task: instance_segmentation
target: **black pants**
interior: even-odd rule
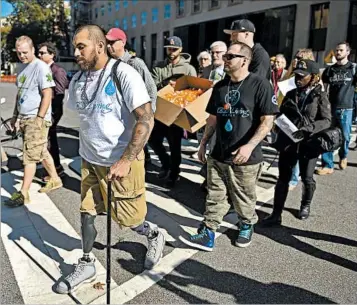
[[[280,152],[278,165],[279,171],[279,176],[278,181],[275,188],[273,213],[280,215],[282,212],[285,204],[289,189],[289,184],[294,166],[296,165],[297,161],[299,161],[300,172],[301,178],[303,185],[303,190],[301,204],[303,206],[307,206],[311,204],[316,187],[316,183],[313,176],[317,161],[317,157],[312,158],[307,156],[305,152],[303,146],[298,153],[295,149],[294,151]]]
[[[48,149],[54,161],[55,166],[56,168],[61,166],[59,148],[57,134],[57,126],[63,114],[63,101],[64,95],[57,95],[52,101],[52,124],[49,130],[48,139]]]
[[[181,156],[181,141],[183,134],[183,129],[175,125],[167,126],[160,122],[155,119],[155,124],[149,140],[149,144],[159,158],[163,170],[171,170],[170,177],[174,178],[178,176],[180,172]],[[169,156],[163,144],[163,141],[166,136],[169,145],[171,156]]]

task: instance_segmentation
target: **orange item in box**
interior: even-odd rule
[[[183,108],[184,108],[190,103],[197,99],[197,97],[201,95],[203,93],[203,89],[188,88],[190,89],[186,89],[167,93],[164,96],[165,99]]]

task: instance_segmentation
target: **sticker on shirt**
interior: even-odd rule
[[[106,86],[105,89],[105,93],[110,96],[114,95],[116,91],[115,85],[114,84],[112,80],[110,80]]]
[[[23,75],[19,77],[19,82],[20,84],[24,84],[27,78],[26,75]]]
[[[278,105],[277,99],[275,95],[273,95],[272,98],[272,102],[274,105]]]
[[[52,82],[53,81],[53,77],[51,73],[47,73],[49,74],[46,74],[46,78],[47,82]]]
[[[234,117],[238,116],[244,118],[246,118],[250,116],[250,111],[239,105],[241,95],[239,91],[237,90],[230,90],[225,96],[225,103],[222,107],[218,107],[217,110],[217,114],[218,114],[224,117]],[[226,130],[231,128],[229,126],[230,124],[229,122]]]
[[[230,119],[228,119],[225,125],[225,127],[224,127],[227,132],[231,132],[233,130],[233,126]]]

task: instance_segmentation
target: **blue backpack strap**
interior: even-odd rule
[[[119,65],[121,62],[121,61],[119,58],[114,64],[111,71],[111,76],[114,81],[115,84],[120,94],[123,96],[121,88],[119,79],[117,74],[117,70]]]

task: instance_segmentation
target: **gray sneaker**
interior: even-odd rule
[[[96,279],[96,269],[94,264],[95,260],[94,259],[89,262],[79,259],[78,264],[75,269],[73,273],[69,274],[65,279],[59,282],[55,289],[57,293],[62,294],[67,294],[72,292],[79,288],[80,284],[92,282]]]
[[[151,269],[156,265],[157,265],[163,255],[163,253],[165,242],[165,238],[163,234],[160,230],[157,229],[157,233],[156,237],[148,237],[148,248],[144,265],[145,269]]]

